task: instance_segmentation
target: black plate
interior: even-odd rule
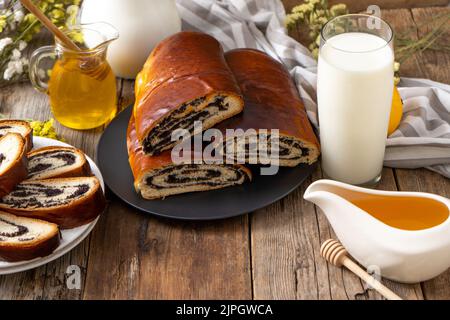
[[[256,166],[251,167],[253,175],[253,181],[239,186],[204,192],[196,192],[170,196],[162,200],[145,200],[136,193],[133,186],[133,176],[129,166],[126,145],[126,131],[132,108],[128,107],[111,122],[104,132],[99,142],[97,153],[97,162],[107,186],[121,199],[132,206],[148,213],[170,218],[189,220],[210,220],[227,218],[251,212],[266,206],[286,196],[300,185],[313,171],[314,166],[302,165],[292,168],[281,168],[276,175],[268,176],[259,175],[260,169]]]

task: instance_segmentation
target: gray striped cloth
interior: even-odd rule
[[[316,61],[312,57],[308,49],[292,38],[288,36],[284,26],[285,10],[280,0],[177,0],[177,6],[183,22],[183,29],[200,31],[210,34],[221,42],[225,50],[248,47],[262,50],[283,63],[290,71],[305,105],[309,117],[314,126],[318,129],[316,97]],[[385,159],[385,166],[400,168],[412,168],[425,167],[450,178],[450,86],[445,84],[423,79],[402,78],[399,87],[399,91],[404,102],[404,114],[399,128],[388,138]]]

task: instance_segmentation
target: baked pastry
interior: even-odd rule
[[[245,131],[249,129],[255,129],[253,136],[257,134],[262,141],[270,140],[270,131],[267,138],[261,129],[279,129],[279,166],[295,166],[301,163],[306,163],[310,164],[316,161],[320,153],[319,144],[307,116],[306,112],[295,85],[288,72],[280,63],[261,51],[250,49],[236,49],[225,53],[226,61],[234,74],[239,84],[245,100],[245,107],[242,113],[215,126],[222,131],[225,137],[226,129],[241,129]],[[249,142],[252,135],[248,134],[246,143],[237,143],[236,138],[232,137],[226,137],[228,146],[235,140],[232,157],[254,163],[261,161],[256,152],[261,148],[249,148]],[[270,145],[267,150],[270,154]]]
[[[11,192],[16,186],[18,184],[26,178],[28,174],[27,167],[26,147],[24,138],[19,133],[8,133],[0,138],[0,198]]]
[[[20,217],[0,211],[0,259],[11,262],[29,260],[39,257],[43,257],[49,255],[59,246],[61,237],[58,226],[55,224],[36,219]]]
[[[153,155],[172,148],[175,143],[171,141],[172,131],[178,128],[188,129],[192,134],[194,127],[194,121],[202,121],[203,130],[210,128],[221,121],[241,112],[243,108],[243,101],[237,84],[225,61],[222,48],[219,42],[211,36],[201,33],[188,31],[178,33],[162,41],[152,52],[136,79],[135,90],[136,100],[133,111],[136,123],[137,136],[146,154]]]
[[[80,177],[92,175],[89,164],[83,152],[75,148],[69,147],[49,146],[34,150],[28,153],[28,179],[34,180],[39,179],[43,179],[69,177]]]
[[[20,120],[0,119],[0,137],[8,133],[19,133],[25,139],[26,147],[27,151],[30,151],[33,147],[33,131],[28,121]]]
[[[67,229],[77,227],[87,223],[95,219],[105,208],[106,202],[100,183],[96,177],[80,177],[76,178],[64,178],[41,180],[27,180],[18,185],[12,192],[0,200],[0,209],[21,216],[40,219],[58,224],[63,229]]]
[[[225,164],[208,164],[204,162],[197,164],[175,164],[171,158],[171,151],[166,151],[158,155],[152,156],[145,155],[137,138],[133,117],[131,117],[128,128],[127,137],[127,142],[129,158],[129,162],[134,176],[134,185],[137,192],[141,194],[144,199],[155,199],[177,194],[198,191],[212,190],[241,184],[251,179],[251,171],[241,165]]]

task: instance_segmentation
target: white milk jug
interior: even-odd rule
[[[116,76],[124,78],[134,78],[141,69],[152,50],[161,40],[181,30],[181,21],[177,11],[175,0],[84,0],[81,13],[81,23],[106,22],[115,27],[119,32],[119,39],[112,43],[109,49],[107,58]],[[87,43],[90,39],[85,39]]]

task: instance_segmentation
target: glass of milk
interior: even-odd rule
[[[393,91],[393,65],[394,61],[393,44],[393,31],[387,23],[377,17],[361,14],[352,14],[337,17],[327,23],[321,31],[321,45],[319,54],[317,92],[322,160],[322,168],[326,177],[356,185],[374,185],[380,180],[383,163]]]

